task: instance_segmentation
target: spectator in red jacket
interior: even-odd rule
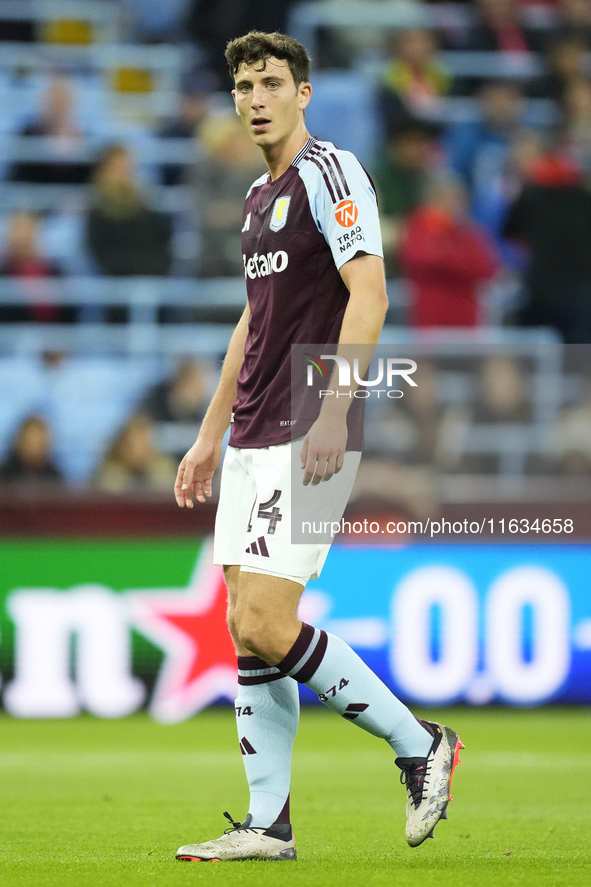
[[[467,217],[467,196],[464,186],[459,179],[449,173],[435,177],[429,188],[427,200],[408,217],[406,233],[400,248],[401,267],[411,286],[410,322],[414,327],[474,327],[481,321],[479,307],[479,286],[485,281],[493,277],[499,265],[493,244],[484,231],[477,228]]]

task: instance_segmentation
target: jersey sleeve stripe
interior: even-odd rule
[[[313,149],[311,153],[317,156],[317,159],[321,162],[323,167],[329,175],[339,200],[343,200],[345,196],[343,193],[334,168],[331,165],[326,155]]]
[[[345,190],[345,196],[350,196],[350,190],[348,186],[347,182],[337,156],[331,153],[329,156],[331,157],[340,176],[343,186]]]
[[[340,200],[344,199],[346,195],[341,188],[341,184],[337,175],[336,170],[331,163],[332,155],[327,154],[323,159],[330,173],[332,179],[334,183],[339,199]]]
[[[314,156],[310,155],[308,159],[316,165],[320,170],[330,196],[333,203],[337,203],[337,199],[326,171],[323,165]]]

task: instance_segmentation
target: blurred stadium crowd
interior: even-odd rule
[[[285,30],[304,42],[313,55],[313,100],[306,116],[310,132],[358,155],[374,179],[379,194],[391,308],[388,317],[389,342],[443,341],[461,327],[464,352],[432,352],[422,368],[422,383],[400,407],[376,409],[369,441],[375,464],[388,455],[388,464],[419,510],[426,472],[514,475],[591,474],[591,401],[585,348],[573,359],[538,360],[536,348],[591,344],[591,0],[424,2],[410,0],[295,2],[271,0],[0,0],[0,477],[4,483],[83,483],[114,492],[170,489],[178,458],[193,441],[218,374],[219,360],[245,297],[239,231],[244,195],[265,164],[234,113],[222,54],[226,41],[251,28]],[[483,341],[524,344],[502,358],[482,356]],[[370,461],[363,482],[372,490]]]

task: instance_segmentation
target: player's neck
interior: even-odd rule
[[[309,133],[304,125],[296,129],[283,141],[271,146],[261,146],[272,180],[277,180],[290,166],[294,158],[306,143],[310,137]]]

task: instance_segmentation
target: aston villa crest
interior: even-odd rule
[[[271,230],[276,232],[282,229],[286,223],[291,196],[277,198],[275,202],[269,226]]]

